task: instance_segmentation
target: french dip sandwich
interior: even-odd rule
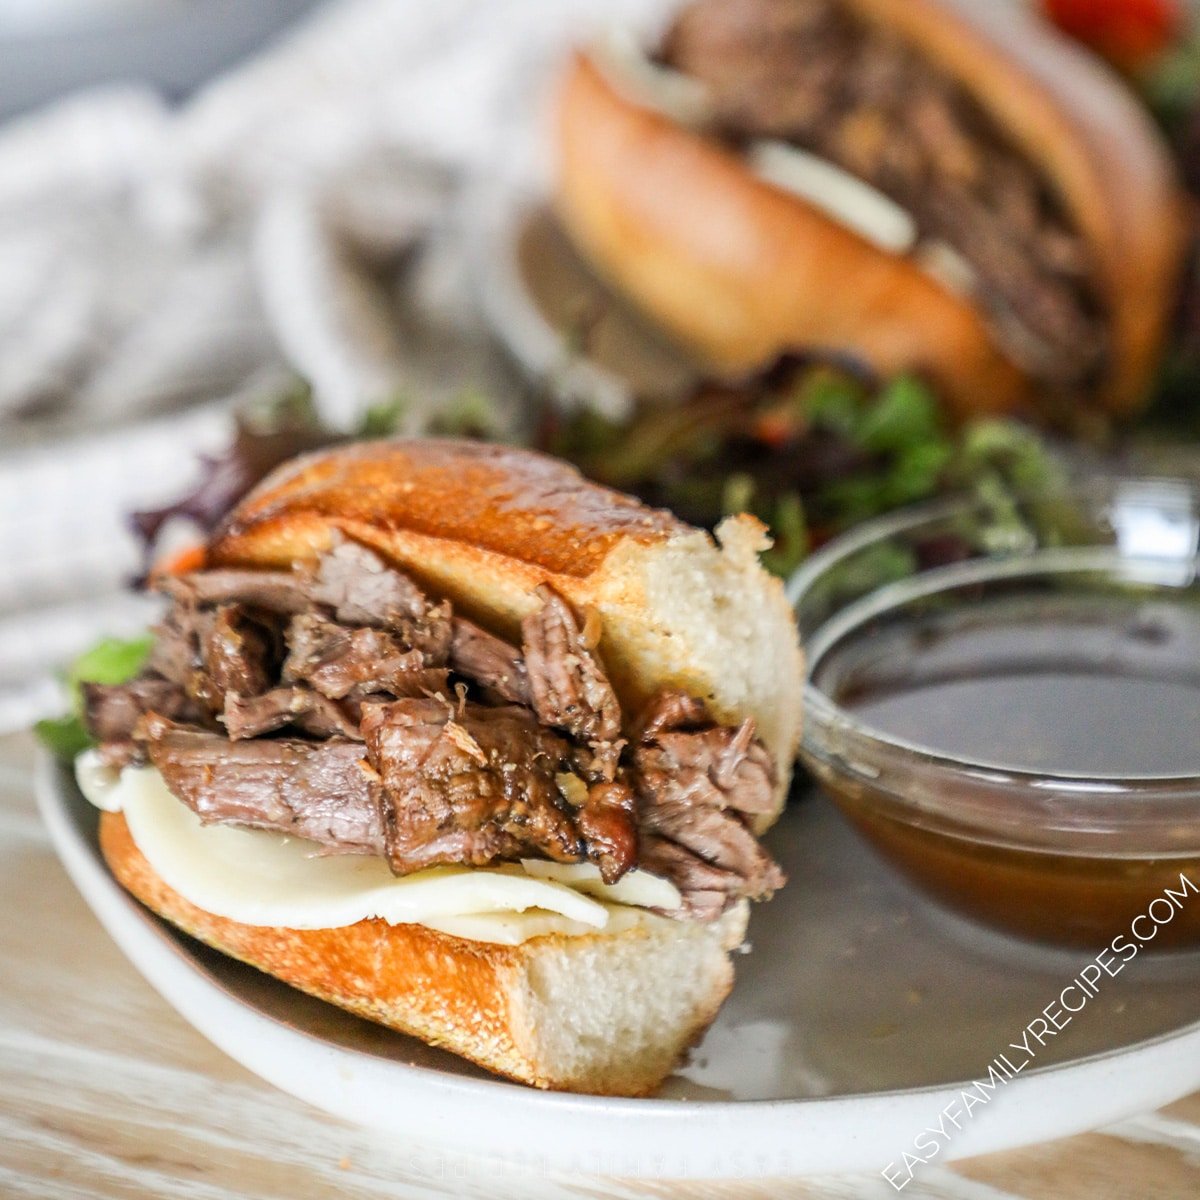
[[[101,849],[117,880],[147,906],[191,935],[304,991],[466,1057],[494,1072],[541,1087],[614,1095],[652,1092],[710,1023],[732,986],[731,951],[742,943],[749,901],[766,899],[785,879],[758,839],[782,808],[799,734],[802,666],[794,623],[780,586],[757,563],[764,530],[752,517],[730,518],[712,537],[585,479],[567,465],[531,452],[462,441],[365,443],[297,460],[276,471],[230,514],[200,553],[155,577],[170,603],[143,671],[126,685],[86,685],[86,722],[98,745],[78,760],[76,777],[101,812]]]
[[[656,47],[615,36],[574,57],[558,99],[556,208],[575,244],[601,275],[712,365],[730,374],[759,368],[786,352],[849,352],[884,375],[915,368],[933,379],[960,413],[1087,406],[1121,415],[1142,402],[1158,358],[1184,255],[1182,209],[1166,150],[1146,115],[1116,77],[1017,3],[1005,0],[697,0],[683,8]]]

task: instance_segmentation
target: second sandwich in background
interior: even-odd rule
[[[616,36],[575,57],[559,94],[556,206],[577,247],[605,278],[719,371],[745,373],[790,352],[850,353],[883,375],[916,369],[931,378],[959,413],[1090,406],[1119,414],[1142,404],[1159,356],[1183,256],[1181,207],[1168,155],[1150,121],[1115,75],[1016,4],[945,0],[698,0],[685,8],[655,48]]]

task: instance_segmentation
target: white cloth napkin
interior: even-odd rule
[[[0,131],[0,418],[62,411],[74,428],[225,393],[263,364],[285,362],[309,375],[329,418],[343,421],[363,403],[390,392],[405,379],[404,346],[391,330],[391,296],[371,285],[432,225],[453,223],[455,193],[465,176],[498,171],[536,173],[543,149],[541,101],[565,47],[624,15],[644,21],[663,0],[343,0],[320,10],[278,46],[205,89],[179,111],[168,110],[151,92],[129,87],[83,93]]]
[[[128,85],[80,94],[0,129],[0,562],[0,729],[13,727],[57,703],[47,669],[106,631],[127,632],[145,618],[145,606],[120,597],[138,557],[122,516],[176,494],[195,470],[195,454],[227,440],[229,401],[279,388],[292,372],[309,379],[323,418],[344,429],[371,403],[403,393],[413,430],[464,385],[502,391],[505,377],[472,303],[461,196],[491,175],[537,179],[544,166],[544,101],[565,49],[610,22],[657,23],[671,0],[337,0],[261,56],[213,83],[176,111],[149,91]]]

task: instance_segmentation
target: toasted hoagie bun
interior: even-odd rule
[[[589,640],[619,696],[625,739],[636,742],[638,713],[664,687],[703,701],[720,724],[755,732],[774,763],[773,786],[746,827],[761,832],[777,815],[788,786],[799,734],[802,663],[794,625],[780,585],[756,562],[764,531],[750,517],[731,520],[715,539],[628,497],[589,483],[569,466],[535,453],[474,443],[429,440],[363,444],[302,458],[274,473],[230,514],[205,547],[203,569],[211,573],[305,571],[335,546],[355,543],[487,631],[518,643],[521,622],[547,593],[562,597],[587,623]],[[526,936],[513,944],[370,916],[326,929],[265,922],[207,908],[166,868],[155,869],[155,840],[140,844],[132,812],[106,811],[101,816],[101,849],[118,881],[149,908],[194,937],[307,993],[461,1055],[496,1073],[540,1087],[613,1095],[642,1095],[654,1090],[709,1025],[733,984],[730,953],[743,940],[748,904],[735,898],[713,919],[694,919],[605,900],[612,918],[606,927]],[[212,739],[151,713],[139,726],[155,765],[154,737]],[[157,779],[152,767],[126,767]]]

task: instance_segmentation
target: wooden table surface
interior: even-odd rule
[[[347,1125],[271,1088],[213,1048],[158,997],[107,939],[58,864],[33,807],[31,739],[0,737],[0,1197],[58,1200],[70,1197],[301,1200],[419,1196],[559,1198],[761,1198],[798,1197],[880,1200],[897,1194],[881,1177],[701,1184],[521,1173],[518,1169],[439,1153],[430,1147]],[[1164,1109],[1092,1134],[927,1171],[902,1194],[924,1200],[1149,1200],[1200,1197],[1200,1094]]]

